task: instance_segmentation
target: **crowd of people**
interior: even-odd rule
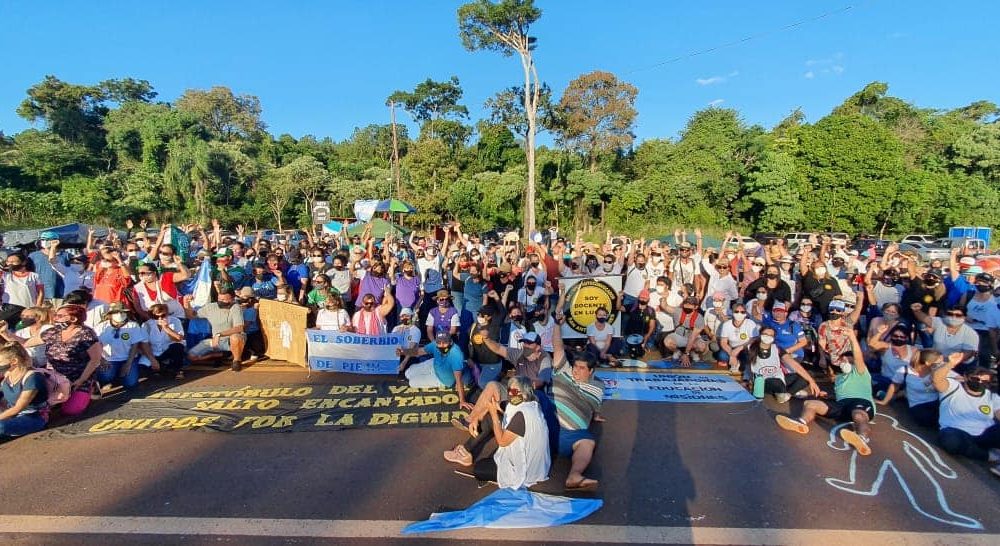
[[[279,243],[239,226],[228,236],[214,220],[211,227],[183,226],[185,244],[175,241],[170,225],[148,235],[143,224],[123,237],[113,230],[100,241],[91,234],[82,249],[63,249],[55,233],[43,233],[37,247],[7,254],[2,279],[0,365],[8,366],[2,388],[7,407],[0,415],[0,436],[19,436],[45,427],[53,371],[66,377],[71,388],[59,410],[68,415],[83,413],[93,396],[112,385],[133,389],[145,374],[181,378],[188,363],[229,361],[234,371],[264,355],[257,305],[262,299],[310,307],[310,327],[370,335],[403,332],[399,374],[413,386],[454,388],[469,419],[455,422],[470,438],[444,454],[446,460],[471,469],[477,478],[515,487],[545,480],[552,455],[572,459],[567,488],[592,488],[597,483],[584,475],[597,443],[589,427],[599,417],[603,387],[593,376],[597,366],[618,366],[638,349],[688,368],[701,360],[737,376],[760,397],[770,395],[783,405],[793,397],[805,399],[801,412],[776,417],[781,428],[804,434],[817,415],[852,423],[840,433],[861,455],[870,453],[876,408],[903,396],[916,423],[937,429],[944,450],[988,462],[1000,476],[1000,398],[989,389],[996,365],[1000,312],[997,281],[956,248],[949,260],[924,263],[891,245],[879,256],[874,249],[850,250],[840,241],[815,236],[792,251],[781,239],[750,249],[741,244],[706,248],[700,230],[675,232],[673,244],[611,236],[598,243],[560,237],[556,231],[487,241],[453,221],[428,232],[373,237],[370,229],[356,235],[311,233]],[[621,289],[607,306],[598,307],[580,340],[562,338],[567,302],[560,280],[574,277],[619,278]],[[197,273],[205,261],[211,264],[210,286],[198,282]],[[739,234],[727,233],[725,240],[744,241]]]

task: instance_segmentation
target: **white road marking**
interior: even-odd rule
[[[763,529],[741,528],[574,525],[536,529],[471,529],[429,534],[401,536],[400,531],[410,522],[394,520],[338,520],[226,518],[0,515],[0,534],[57,534],[219,536],[404,539],[413,538],[461,541],[488,541],[493,542],[522,541],[558,543],[675,544],[717,544],[806,545],[813,546],[854,544],[914,545],[933,544],[994,546],[1000,542],[999,534],[943,533],[927,533],[888,531],[805,529]]]

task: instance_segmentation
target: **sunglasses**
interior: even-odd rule
[[[948,312],[947,311],[946,316],[953,317],[963,317],[964,315],[963,313],[959,312]]]
[[[153,318],[158,319],[166,318],[167,316],[168,315],[164,315],[160,314],[161,315],[153,315],[152,314]]]
[[[893,338],[889,338],[893,341],[907,341],[907,339],[903,337],[891,337]]]

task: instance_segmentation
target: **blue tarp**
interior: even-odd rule
[[[432,514],[428,520],[411,524],[402,530],[402,534],[424,533],[469,528],[534,528],[549,527],[573,523],[586,517],[600,509],[603,504],[602,499],[577,499],[537,493],[526,490],[500,489],[477,502],[465,510]]]
[[[40,234],[45,231],[54,231],[59,237],[60,243],[64,245],[86,245],[88,227],[94,227],[94,238],[102,238],[107,236],[109,230],[105,227],[91,226],[81,223],[63,225],[44,228],[8,231],[3,234],[3,244],[8,247],[32,244],[39,240]],[[126,233],[118,230],[119,237],[125,239]]]

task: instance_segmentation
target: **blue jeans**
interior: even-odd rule
[[[33,433],[43,429],[47,423],[47,419],[40,413],[23,413],[0,421],[0,437],[14,437],[21,436]]]
[[[121,385],[127,389],[133,388],[138,385],[139,375],[139,363],[133,362],[127,373],[124,377],[119,377],[122,368],[126,361],[114,361],[108,363],[107,370],[99,369],[95,375],[98,381],[102,384],[110,384],[120,378]]]
[[[460,315],[463,311],[464,305],[464,291],[449,291],[452,297],[452,301],[455,308]]]

